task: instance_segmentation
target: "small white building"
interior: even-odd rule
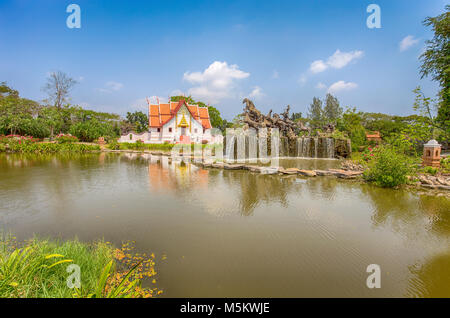
[[[211,131],[212,127],[210,121],[209,112],[207,107],[200,107],[197,105],[190,105],[184,99],[178,102],[174,102],[153,104],[148,103],[148,109],[149,127],[148,131],[141,134],[137,134],[132,132],[122,136],[118,142],[135,142],[139,139],[145,143],[194,143],[220,143],[224,140],[222,135],[212,136]]]

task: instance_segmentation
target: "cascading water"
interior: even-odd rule
[[[303,157],[303,138],[297,138],[297,157]]]
[[[332,138],[326,138],[326,158],[334,158],[334,147],[335,147],[334,143],[334,139]]]
[[[302,154],[304,157],[308,157],[310,156],[309,152],[310,148],[311,138],[307,137],[305,139],[304,137],[303,143],[303,147]]]
[[[317,158],[318,156],[318,147],[319,149],[318,144],[319,140],[318,137],[315,137],[314,140],[314,158]]]

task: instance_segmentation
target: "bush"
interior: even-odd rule
[[[436,175],[436,174],[438,170],[438,169],[433,167],[427,166],[425,167],[424,168],[424,172],[432,175]]]
[[[120,149],[120,145],[116,140],[112,140],[108,145],[108,147],[107,145],[108,149],[114,150],[118,150]]]
[[[65,143],[61,144],[57,143],[22,143],[17,142],[9,144],[9,149],[11,152],[26,153],[80,153],[100,150],[100,147],[97,145],[89,145],[83,144]]]
[[[115,135],[113,127],[111,123],[104,123],[94,119],[91,120],[77,123],[71,126],[70,133],[78,138],[79,140],[87,142],[91,142],[103,136],[113,136]]]
[[[412,172],[412,162],[410,157],[398,152],[393,146],[381,146],[373,151],[374,155],[374,159],[369,162],[369,168],[364,173],[364,178],[368,181],[374,182],[377,185],[383,187],[396,187],[407,182],[407,175]]]
[[[60,134],[58,135],[57,135],[55,139],[59,144],[68,143],[78,142],[78,138],[76,136]]]

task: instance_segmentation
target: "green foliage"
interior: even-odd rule
[[[136,111],[133,113],[127,112],[127,117],[126,115],[127,122],[133,125],[134,129],[137,133],[141,133],[148,130],[148,123],[149,123],[147,115],[140,111]]]
[[[407,175],[412,172],[412,162],[411,158],[400,152],[392,146],[387,145],[383,145],[373,151],[374,159],[369,161],[368,166],[369,167],[364,173],[364,178],[368,181],[374,182],[377,185],[383,187],[395,187],[407,183]]]
[[[442,158],[440,164],[441,164],[441,168],[445,171],[450,171],[450,157],[446,157],[448,158]]]
[[[323,110],[323,114],[325,119],[327,123],[336,123],[339,118],[341,118],[343,112],[342,108],[339,103],[338,99],[332,95],[328,93],[326,96],[325,106]]]
[[[78,138],[82,141],[91,142],[103,136],[110,136],[114,135],[114,130],[112,124],[108,122],[101,122],[96,119],[92,119],[84,122],[80,122],[75,124],[70,127],[70,133]]]
[[[120,148],[120,144],[115,140],[113,140],[108,143],[107,148],[113,150],[119,150]]]
[[[49,153],[81,153],[95,151],[99,151],[100,147],[97,145],[77,144],[73,143],[61,143],[63,144],[55,143],[26,143],[12,142],[8,144],[9,146],[8,151],[12,152],[23,153],[42,153],[40,154]]]
[[[103,136],[117,136],[120,132],[117,121],[121,118],[115,114],[97,112],[90,110],[86,110],[80,107],[68,105],[56,106],[41,106],[37,102],[20,97],[18,92],[9,87],[4,82],[0,84],[0,134],[14,134],[27,135],[41,138],[52,137],[56,134],[70,132],[73,126],[78,125],[75,129],[79,130],[77,137],[83,136],[80,140],[89,141],[99,138],[97,137],[99,129]],[[103,126],[96,129],[82,127],[87,135],[82,133],[78,126],[88,126],[88,121],[93,121],[90,126],[95,123],[99,126]]]
[[[309,107],[307,117],[309,120],[311,125],[315,128],[321,127],[323,125],[324,121],[324,115],[322,107],[322,102],[319,98],[315,97],[314,97],[312,102]]]
[[[434,176],[437,173],[438,169],[434,167],[433,167],[428,166],[424,167],[424,172],[430,174]]]
[[[445,12],[435,17],[427,17],[423,22],[425,26],[431,26],[434,33],[433,39],[426,41],[427,46],[425,51],[420,57],[422,63],[420,71],[422,79],[424,77],[430,76],[433,80],[438,82],[441,88],[439,95],[440,101],[436,121],[447,133],[450,129],[450,11],[450,5],[445,6]]]
[[[154,150],[167,151],[171,151],[174,146],[174,144],[165,143],[159,144],[148,144],[140,142],[135,142],[137,143],[118,143],[118,148],[117,145],[110,146],[116,148],[116,150]],[[113,148],[107,147],[111,149]]]
[[[98,298],[137,297],[151,297],[154,290],[141,288],[141,281],[144,276],[151,277],[154,273],[152,260],[133,256],[124,264],[119,261],[125,257],[124,251],[129,251],[129,248],[115,249],[111,244],[101,241],[89,244],[79,242],[77,239],[63,242],[35,238],[19,245],[13,238],[1,236],[0,241],[0,298],[47,298],[94,297]],[[66,267],[71,264],[77,264],[80,268],[81,288],[70,289],[67,285],[69,274]],[[118,270],[119,265],[126,265],[127,271]]]
[[[60,134],[55,138],[57,143],[62,144],[67,143],[71,143],[78,142],[78,138],[76,136]]]
[[[348,135],[351,140],[352,147],[352,151],[358,151],[359,147],[367,145],[366,132],[364,127],[362,124],[362,117],[360,112],[356,112],[355,108],[352,109],[348,108],[344,113],[341,119],[339,119],[337,125],[337,129],[348,133]]]

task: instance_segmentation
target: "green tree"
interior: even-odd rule
[[[314,97],[312,102],[309,107],[307,116],[310,121],[311,125],[316,128],[321,126],[323,125],[324,113],[322,106],[322,102],[319,98],[315,97]]]
[[[293,121],[297,121],[301,119],[302,119],[302,112],[296,112],[298,113],[293,112],[290,119]]]
[[[359,147],[367,144],[365,129],[362,123],[362,118],[361,113],[356,111],[356,108],[350,109],[349,107],[344,113],[341,119],[338,120],[337,126],[338,130],[347,133],[351,140],[352,144],[352,151],[357,151]]]
[[[332,95],[328,93],[326,96],[325,106],[323,110],[323,114],[328,123],[336,123],[338,119],[342,116],[343,111],[341,107],[340,106],[338,99]]]
[[[435,17],[427,17],[423,22],[424,26],[432,27],[434,34],[433,39],[426,41],[427,47],[425,51],[420,57],[422,63],[420,73],[422,78],[430,76],[433,80],[438,82],[441,88],[439,95],[440,101],[438,110],[436,120],[446,132],[450,130],[450,11],[450,5],[446,5],[444,13]]]
[[[55,131],[59,131],[62,127],[63,123],[63,119],[61,114],[56,107],[52,106],[48,106],[42,108],[39,113],[39,117],[42,118],[43,121],[50,131],[50,137],[53,138]]]
[[[128,112],[126,117],[127,121],[135,127],[136,131],[136,132],[141,133],[148,130],[148,116],[141,111],[136,111],[132,113]]]
[[[115,136],[113,125],[110,123],[103,123],[94,118],[90,120],[83,122],[79,122],[75,124],[70,127],[70,133],[75,136],[81,141],[92,142],[100,137],[104,137]]]

